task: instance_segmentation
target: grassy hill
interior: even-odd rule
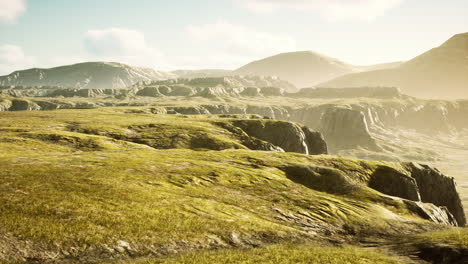
[[[249,263],[268,261],[275,263],[288,259],[292,263],[403,263],[396,253],[386,253],[377,249],[363,249],[359,242],[364,239],[397,237],[443,228],[417,216],[401,199],[390,198],[368,187],[366,182],[379,166],[390,166],[398,170],[403,170],[400,163],[392,163],[354,160],[330,156],[314,156],[292,153],[248,150],[236,135],[218,125],[250,116],[182,115],[161,115],[142,112],[137,108],[124,107],[81,110],[66,110],[35,112],[3,112],[0,116],[0,238],[0,263],[40,263],[46,261],[60,263],[101,263],[106,262],[151,263]],[[295,168],[313,170],[318,181],[304,181],[288,171]],[[193,135],[203,135],[220,150],[192,146]],[[160,142],[168,138],[176,143],[168,147]],[[127,140],[131,135],[138,140]]]

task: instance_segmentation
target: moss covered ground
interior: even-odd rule
[[[233,117],[166,115],[153,114],[131,108],[99,108],[101,109],[28,112],[1,112],[0,118],[0,262],[11,263],[73,262],[86,263],[99,263],[122,260],[131,263],[279,263],[382,263],[397,263],[392,257],[356,246],[360,239],[372,237],[390,237],[405,234],[413,234],[441,228],[413,215],[401,201],[387,198],[364,184],[378,165],[386,165],[401,169],[398,164],[355,160],[329,156],[309,156],[300,154],[249,150],[231,133],[213,123],[228,122]],[[321,168],[318,176],[331,179],[336,172],[346,175],[354,188],[346,192],[334,191],[334,186],[311,186],[286,176],[284,166],[305,166]],[[204,135],[204,139],[209,138],[208,147],[192,145],[194,135]],[[168,138],[178,138],[176,142],[167,142]]]

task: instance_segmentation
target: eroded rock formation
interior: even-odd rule
[[[272,144],[281,148],[287,152],[293,152],[307,154],[326,154],[327,152],[326,144],[320,133],[314,133],[306,128],[302,128],[295,123],[282,121],[260,120],[236,120],[232,122],[234,126],[241,128],[244,131],[250,136],[272,143]],[[307,131],[307,134],[303,131]]]
[[[370,134],[367,122],[363,113],[352,109],[344,108],[329,108],[324,112],[320,122],[320,126],[318,130],[323,133],[325,139],[329,144],[330,149],[350,149],[360,147],[366,148],[374,150],[379,150],[380,148]]]
[[[411,177],[415,179],[418,185],[422,202],[431,203],[438,206],[445,206],[454,216],[458,224],[462,226],[466,225],[466,219],[461,200],[456,188],[455,179],[444,175],[436,169],[430,167],[426,165],[411,163],[405,163],[406,169],[411,173]]]

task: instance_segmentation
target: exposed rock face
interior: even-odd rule
[[[402,198],[407,199],[413,201],[421,201],[418,186],[416,180],[408,175],[402,173],[391,167],[385,166],[379,166],[374,172],[371,176],[368,186],[372,188],[385,194]]]
[[[411,201],[406,200],[405,203],[408,209],[422,218],[440,224],[453,226],[457,226],[458,224],[455,218],[445,206],[440,207],[430,203],[426,203]]]
[[[385,194],[401,198],[418,203],[406,203],[409,207],[415,209],[415,213],[429,220],[436,220],[444,223],[448,222],[454,225],[462,226],[466,225],[466,220],[460,197],[457,191],[454,179],[446,176],[442,174],[437,170],[425,165],[419,165],[412,163],[402,163],[404,170],[400,171],[387,166],[380,166],[376,168],[369,179],[368,186]],[[419,202],[431,204],[435,206],[423,205]],[[453,220],[449,217],[453,215]]]
[[[322,132],[331,149],[343,149],[361,147],[376,150],[380,149],[370,134],[368,126],[365,117],[363,113],[355,110],[344,108],[329,108],[322,114],[320,126],[318,130]]]
[[[0,111],[8,111],[12,105],[12,102],[9,100],[4,99],[0,99]]]
[[[450,127],[448,118],[449,112],[447,106],[439,104],[427,104],[422,106],[409,108],[401,114],[398,118],[398,123],[403,126],[415,129],[415,130],[429,134],[446,133],[450,131]]]
[[[416,181],[418,185],[422,202],[431,203],[438,206],[445,206],[453,215],[460,226],[466,225],[466,218],[464,214],[463,206],[459,195],[456,188],[456,184],[454,179],[444,175],[437,170],[425,165],[420,165],[412,163],[405,163],[405,166],[412,176]]]
[[[319,153],[321,147],[323,151],[323,145],[326,144],[321,137],[319,137],[315,134],[310,134],[316,137],[307,140],[305,132],[299,126],[294,123],[281,121],[259,120],[241,120],[237,121],[232,121],[234,125],[240,128],[249,135],[268,142],[285,150],[283,151],[310,154],[307,142],[315,140],[321,141],[317,143],[308,142],[311,146],[318,145],[320,149],[314,149],[311,151],[315,154],[325,154],[326,152]]]
[[[295,97],[323,98],[355,98],[359,97],[380,98],[397,98],[402,96],[398,88],[392,87],[357,87],[355,88],[304,88],[297,92],[289,95]]]
[[[328,147],[326,142],[323,136],[320,132],[314,131],[305,126],[301,128],[305,135],[306,144],[308,148],[309,153],[307,154],[312,155],[328,154]]]
[[[285,152],[284,151],[281,147],[276,146],[273,144],[257,138],[249,136],[247,133],[240,128],[233,125],[221,122],[218,122],[214,124],[216,124],[221,127],[229,131],[234,134],[241,140],[242,144],[252,150],[271,151]]]
[[[239,120],[232,123],[243,130],[249,135],[271,143],[282,148],[287,152],[292,152],[308,154],[308,149],[305,140],[305,135],[299,126],[289,122],[262,120]]]
[[[12,103],[11,108],[10,106],[9,111],[30,111],[41,110],[40,106],[33,102],[26,100],[15,99],[11,101]]]

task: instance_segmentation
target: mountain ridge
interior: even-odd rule
[[[15,71],[10,74],[4,76],[0,76],[0,85],[7,86],[11,85],[18,86],[57,86],[73,88],[124,88],[141,81],[146,81],[159,80],[176,77],[173,74],[155,70],[150,68],[131,66],[126,64],[115,62],[84,62],[80,63],[49,68],[34,68]]]
[[[468,98],[468,33],[461,33],[453,36],[441,45],[430,50],[406,62],[395,68],[389,69],[384,69],[360,73],[355,73],[339,77],[325,82],[318,85],[320,87],[338,88],[364,86],[393,86],[398,87],[405,93],[414,96],[421,96],[427,98]]]

